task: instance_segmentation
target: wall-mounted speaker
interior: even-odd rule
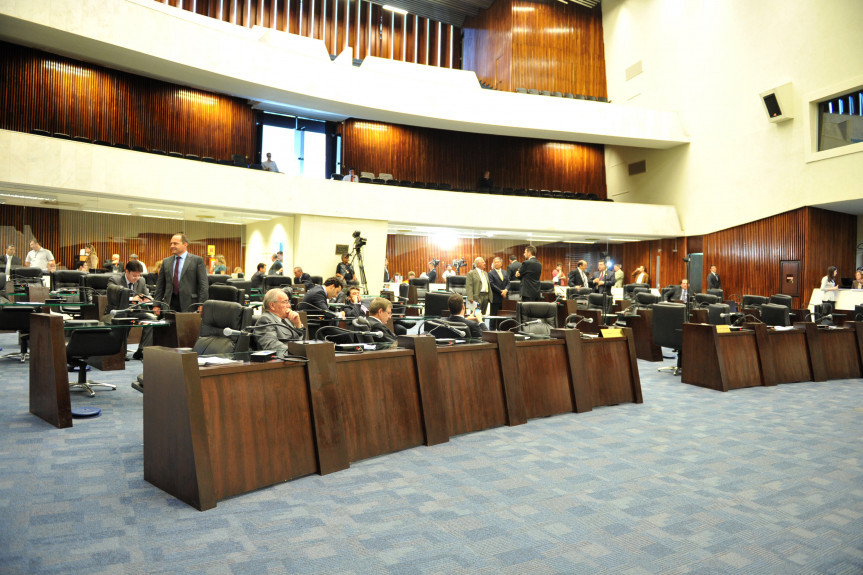
[[[761,93],[760,96],[770,122],[775,123],[783,122],[794,118],[793,95],[793,86],[790,82],[781,86]]]

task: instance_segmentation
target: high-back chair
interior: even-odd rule
[[[675,376],[681,371],[682,355],[682,331],[686,318],[686,305],[681,303],[660,302],[653,305],[653,325],[652,325],[654,344],[663,347],[670,348],[677,352],[677,363],[675,367],[660,367],[658,371],[672,370]]]
[[[520,331],[527,333],[546,335],[550,334],[551,330],[557,327],[557,304],[553,302],[529,302],[519,301],[516,307],[516,320],[517,324],[521,324],[535,320],[540,320],[540,323],[521,326]]]

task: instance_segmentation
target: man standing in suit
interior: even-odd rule
[[[280,251],[272,255],[272,264],[268,271],[268,275],[283,275],[283,265],[282,260],[283,256],[283,252]]]
[[[139,262],[130,260],[125,266],[125,272],[121,275],[110,275],[108,279],[108,285],[115,285],[132,291],[132,296],[129,303],[138,303],[151,301],[149,290],[142,275],[144,266]],[[143,348],[152,345],[153,337],[152,327],[143,327],[140,342],[138,348],[133,355],[133,359],[139,360],[143,359]],[[121,302],[121,308],[114,308],[109,300],[102,320],[109,324],[112,316],[110,312],[116,309],[123,309],[127,307]]]
[[[577,268],[570,272],[568,278],[570,287],[575,287],[579,288],[586,287],[591,287],[589,281],[586,270],[587,266],[587,262],[584,260],[580,260],[577,264]]]
[[[465,309],[464,300],[460,294],[453,294],[448,299],[448,308],[451,314],[446,320],[452,323],[463,324],[467,329],[467,335],[472,338],[482,338],[482,332],[487,329],[485,325],[482,321],[482,316],[481,312],[476,312],[473,316],[465,317]]]
[[[186,237],[183,233],[172,236],[170,244],[170,250],[173,255],[163,259],[156,283],[154,313],[159,314],[163,303],[176,312],[188,312],[193,305],[197,304],[197,311],[200,312],[203,302],[207,300],[209,284],[206,265],[203,258],[188,252],[188,242]]]
[[[289,296],[282,288],[273,288],[265,294],[262,304],[263,311],[255,326],[273,326],[268,328],[260,327],[254,331],[258,346],[261,350],[284,351],[288,349],[287,342],[302,337],[303,326],[299,314],[291,309]]]
[[[541,301],[541,288],[540,279],[542,271],[542,265],[536,257],[536,246],[528,245],[525,249],[523,254],[525,258],[515,276],[521,280],[521,288],[520,292],[522,301]]]
[[[388,283],[392,280],[390,280],[390,275],[388,269],[388,258],[385,257],[384,276],[384,280],[383,278],[384,283]]]
[[[15,246],[11,244],[6,246],[6,252],[2,255],[0,255],[0,270],[6,274],[8,280],[11,276],[11,268],[17,266],[21,266],[21,260],[15,254]]]
[[[368,320],[372,331],[381,331],[383,335],[381,339],[386,342],[393,343],[397,341],[397,335],[388,327],[387,323],[392,316],[392,303],[384,298],[378,297],[373,299],[369,307],[369,311]]]
[[[493,261],[493,270],[488,274],[491,291],[491,308],[490,315],[494,316],[499,314],[502,304],[503,299],[507,298],[510,279],[507,271],[502,269],[502,259],[496,256]],[[499,320],[491,320],[496,322]]]
[[[516,278],[516,273],[520,268],[520,264],[517,259],[518,258],[514,254],[509,256],[509,263],[506,270],[508,273],[510,281]]]
[[[710,265],[710,272],[707,277],[708,283],[708,289],[722,289],[721,284],[721,280],[717,272],[717,267],[714,265]]]
[[[485,270],[485,260],[481,257],[477,257],[474,262],[474,267],[466,276],[465,291],[467,300],[482,312],[485,312],[490,299],[490,291],[488,274]]]
[[[622,288],[624,279],[624,273],[621,268],[621,263],[615,263],[613,267],[614,284],[613,287]]]
[[[592,286],[597,293],[609,294],[614,282],[614,278],[613,274],[609,273],[606,267],[606,263],[603,261],[599,261],[597,265],[597,271],[593,273]]]

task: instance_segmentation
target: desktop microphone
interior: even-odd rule
[[[425,323],[435,326],[451,330],[455,333],[460,337],[466,337],[467,335],[465,331],[459,329],[450,323],[438,320],[426,320]],[[433,328],[430,333],[434,332]]]
[[[258,329],[263,329],[273,327],[286,329],[292,337],[302,337],[304,333],[302,329],[279,322],[280,323],[271,323],[259,325],[248,326],[241,331],[235,330],[229,327],[224,328],[223,333],[226,337],[233,337],[247,334],[250,335],[256,335],[252,332]]]
[[[516,332],[522,327],[535,324],[542,323],[542,320],[538,319],[534,319],[536,320],[532,320],[518,324],[507,330],[511,332]]]
[[[586,317],[573,314],[575,318],[579,319],[571,329],[577,329],[578,325],[583,322],[592,324],[594,320],[592,317]],[[570,324],[567,324],[568,328]]]

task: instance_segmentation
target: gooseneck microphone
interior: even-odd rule
[[[453,325],[452,323],[439,320],[426,320],[425,323],[430,324],[434,326],[450,330],[455,333],[460,337],[465,337],[467,336],[466,332]],[[435,332],[431,329],[431,333]]]

